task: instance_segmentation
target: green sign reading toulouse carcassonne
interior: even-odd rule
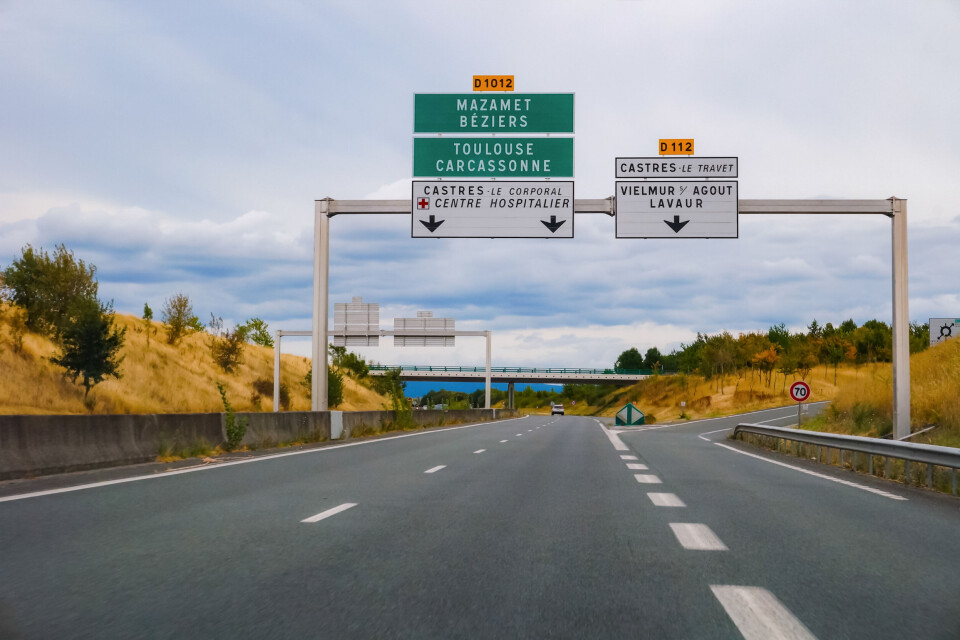
[[[414,115],[414,133],[574,133],[574,94],[538,94],[505,94],[489,95],[467,94],[415,94]]]
[[[574,176],[573,147],[573,138],[563,137],[521,138],[517,137],[463,138],[432,137],[428,138],[414,138],[414,177],[546,177],[569,178]]]

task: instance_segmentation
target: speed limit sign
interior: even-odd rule
[[[808,384],[802,381],[797,381],[791,385],[790,391],[790,395],[793,400],[797,402],[803,402],[808,400],[810,396],[810,388]]]

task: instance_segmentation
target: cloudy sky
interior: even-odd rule
[[[473,2],[441,0],[220,2],[0,0],[0,267],[10,263],[26,243],[49,248],[61,242],[99,268],[100,291],[122,311],[139,315],[146,301],[158,312],[167,296],[186,292],[201,319],[213,312],[231,323],[260,315],[272,328],[309,329],[312,303],[312,243],[314,199],[409,198],[414,92],[469,92],[472,74],[514,74],[519,92],[575,92],[577,198],[603,198],[614,194],[614,157],[655,155],[659,137],[695,138],[698,156],[738,156],[740,198],[908,198],[910,318],[960,316],[957,265],[960,254],[960,4],[956,0],[755,2],[705,1]],[[492,329],[495,366],[609,366],[626,347],[671,349],[703,332],[760,330],[782,321],[797,329],[811,322],[891,318],[890,220],[881,216],[741,216],[739,240],[615,240],[613,219],[600,215],[578,215],[574,240],[412,240],[409,216],[338,216],[331,221],[331,304],[358,296],[381,304],[381,325],[424,308],[457,320],[458,329]],[[454,349],[366,349],[364,355],[384,363],[483,364],[483,340],[462,338]],[[309,345],[290,343],[290,350],[307,354]]]

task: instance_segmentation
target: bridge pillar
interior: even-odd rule
[[[514,399],[515,383],[513,382],[508,382],[507,393],[507,408],[511,409],[515,409]]]

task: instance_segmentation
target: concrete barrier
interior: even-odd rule
[[[203,414],[91,415],[28,415],[0,416],[0,480],[152,461],[162,454],[190,455],[191,451],[213,448],[223,442],[221,413]]]
[[[225,413],[198,414],[76,415],[0,415],[0,480],[156,461],[161,454],[191,458],[225,443]],[[280,412],[276,413],[236,413],[237,418],[249,421],[241,444],[253,449],[270,447],[297,442],[310,443],[331,440],[331,412]],[[447,424],[470,423],[518,416],[515,410],[477,410],[414,411],[410,414],[415,427],[433,427]],[[385,432],[397,428],[396,415],[391,411],[361,411],[357,412],[339,412],[343,439]]]

